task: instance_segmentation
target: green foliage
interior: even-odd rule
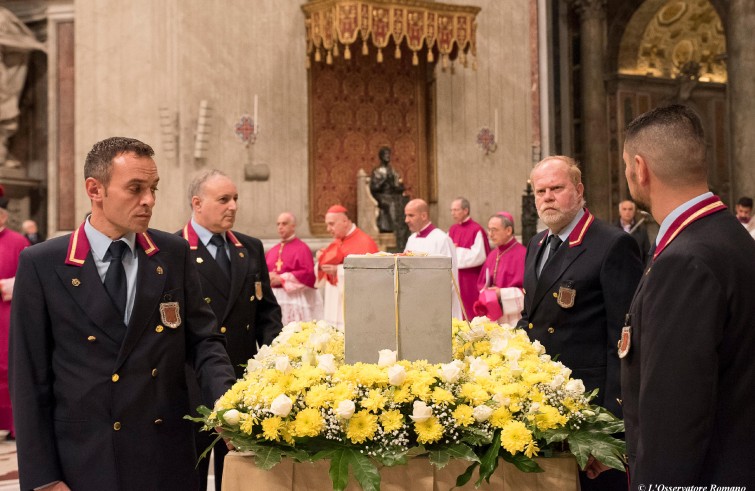
[[[438,468],[442,468],[446,466],[451,459],[461,459],[473,462],[480,462],[479,458],[470,446],[463,444],[451,444],[447,445],[439,446],[429,451],[429,461]]]

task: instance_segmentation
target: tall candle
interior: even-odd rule
[[[497,142],[499,138],[498,131],[498,111],[496,107],[494,114],[494,141]]]
[[[258,112],[258,96],[256,93],[254,96],[254,113],[253,117],[254,123],[254,134],[258,134],[259,127]]]

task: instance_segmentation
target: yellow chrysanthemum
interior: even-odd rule
[[[241,423],[240,424],[240,431],[247,435],[251,435],[253,430],[254,425],[256,421],[252,416],[246,413],[241,413],[240,418]]]
[[[510,453],[513,454],[523,451],[532,441],[532,434],[522,422],[514,420],[505,424],[501,432],[501,444],[504,449]]]
[[[346,432],[346,436],[354,443],[362,443],[366,440],[371,440],[377,430],[377,416],[365,410],[360,410],[359,412],[355,413],[349,421]]]
[[[473,383],[466,383],[461,386],[460,397],[470,402],[474,406],[480,405],[486,402],[490,396],[479,384]]]
[[[282,419],[277,416],[273,416],[262,421],[262,435],[265,439],[273,441],[279,440],[282,427]]]
[[[283,424],[281,431],[281,435],[286,443],[293,445],[294,443],[294,437],[292,429],[293,422],[289,421]]]
[[[422,444],[429,443],[433,443],[439,440],[443,437],[443,426],[438,421],[436,417],[433,416],[422,422],[415,422],[414,427],[417,434],[417,441]]]
[[[511,421],[512,416],[508,409],[504,407],[500,407],[493,411],[489,420],[492,426],[499,428],[503,428],[507,423]]]
[[[385,412],[384,412],[379,416],[379,420],[382,426],[384,431],[387,433],[400,429],[403,425],[404,420],[403,416],[401,412],[397,410],[390,410]]]
[[[471,406],[464,404],[458,406],[452,413],[453,418],[455,419],[458,425],[463,426],[469,426],[475,422],[473,415],[473,409]]]
[[[361,406],[366,409],[372,411],[370,412],[376,413],[383,409],[383,408],[387,402],[387,398],[383,395],[381,391],[376,389],[371,389],[367,397],[361,401]]]
[[[382,367],[380,367],[375,364],[371,364],[357,363],[355,366],[357,369],[353,375],[356,383],[366,386],[387,385],[388,383],[388,378],[387,371]]]
[[[440,387],[436,387],[432,392],[431,399],[434,402],[438,404],[449,404],[455,401],[456,399],[453,394],[449,391]]]
[[[522,377],[523,382],[529,386],[533,386],[539,383],[545,383],[550,381],[551,377],[549,374],[541,372],[539,373],[527,372],[525,366],[519,366],[525,371]]]
[[[414,399],[414,395],[412,394],[409,386],[404,385],[396,389],[393,393],[393,400],[397,403],[404,403],[412,401]]]
[[[339,382],[330,389],[330,401],[337,401],[348,400],[352,399],[354,392],[354,386],[349,382]]]
[[[324,425],[324,422],[319,410],[314,408],[305,408],[296,415],[292,429],[295,436],[304,437],[308,436],[311,437],[318,436]]]
[[[539,451],[540,450],[535,441],[531,441],[531,442],[527,444],[527,447],[524,452],[526,456],[531,458],[537,455]]]
[[[545,430],[554,428],[565,425],[568,419],[566,416],[560,414],[556,407],[548,405],[541,405],[538,413],[535,417],[535,422],[539,430]]]
[[[328,386],[325,384],[320,384],[312,386],[307,392],[304,399],[307,406],[318,409],[326,405],[330,400],[330,392]]]

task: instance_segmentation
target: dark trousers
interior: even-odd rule
[[[213,447],[214,455],[214,465],[215,487],[215,491],[221,491],[223,466],[225,457],[228,452],[225,442],[221,440]],[[202,431],[198,430],[203,426],[196,423],[195,442],[198,457],[209,446],[210,446],[217,436],[216,432]],[[196,470],[198,474],[201,491],[207,491],[207,485],[210,455],[208,454],[205,458],[201,459],[198,464]]]
[[[614,469],[610,469],[601,473],[596,479],[590,479],[583,470],[579,472],[581,491],[628,491],[628,481],[626,473]]]

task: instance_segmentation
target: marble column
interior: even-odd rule
[[[755,75],[755,52],[752,45],[752,34],[755,30],[755,2],[751,0],[730,0],[728,15],[728,30],[726,38],[728,55],[727,60],[731,138],[730,142],[732,170],[731,178],[734,202],[742,196],[755,196],[755,166],[751,165],[755,151],[755,85],[752,80]]]
[[[605,73],[606,20],[605,15],[605,0],[570,0],[570,5],[579,13],[580,23],[580,43],[582,114],[584,147],[583,172],[587,205],[592,213],[602,219],[610,219],[610,177],[608,124],[606,102]]]

